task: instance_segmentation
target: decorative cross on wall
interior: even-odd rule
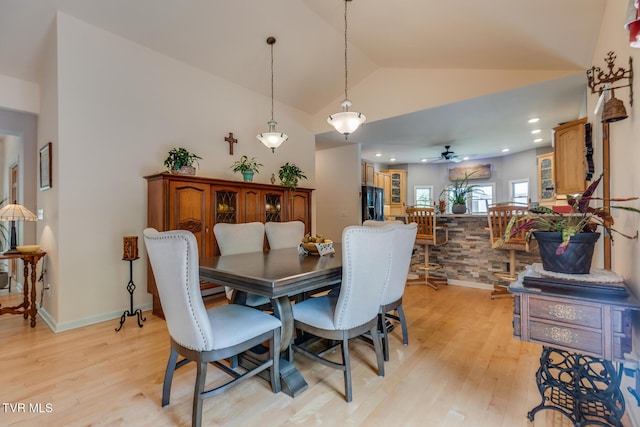
[[[229,144],[229,154],[232,155],[233,155],[233,144],[238,142],[238,140],[233,137],[233,133],[230,132],[228,136],[224,138]]]

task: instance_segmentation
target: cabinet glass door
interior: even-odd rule
[[[215,192],[215,204],[216,208],[215,213],[215,223],[237,223],[237,192],[233,191],[219,190]]]
[[[265,222],[278,222],[282,221],[281,210],[281,195],[277,194],[265,194]]]
[[[401,175],[398,173],[391,173],[391,203],[398,203],[398,204],[402,202],[401,197]]]

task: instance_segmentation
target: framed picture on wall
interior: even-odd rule
[[[40,149],[39,153],[40,167],[40,190],[44,190],[48,189],[52,187],[52,176],[51,172],[52,166],[52,155],[51,151],[52,143],[50,142],[44,146]]]

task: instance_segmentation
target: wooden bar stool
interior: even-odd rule
[[[438,286],[448,284],[446,273],[444,278],[434,277],[430,277],[430,272],[438,270],[444,271],[444,267],[439,264],[429,262],[429,250],[430,246],[439,246],[448,243],[448,231],[447,227],[440,227],[436,226],[436,220],[435,209],[431,207],[414,207],[406,209],[406,222],[409,223],[413,222],[417,223],[417,227],[416,244],[424,245],[424,266],[419,268],[425,271],[425,284],[433,289],[438,290]]]
[[[491,243],[493,249],[506,250],[509,252],[509,266],[508,271],[502,271],[494,273],[494,275],[498,281],[504,282],[504,284],[494,284],[494,290],[491,294],[491,298],[502,296],[511,296],[511,293],[507,290],[507,286],[516,280],[516,251],[523,251],[528,252],[537,246],[535,239],[531,244],[525,239],[526,231],[521,231],[500,246],[494,247],[495,242],[503,238],[508,224],[513,216],[524,217],[528,211],[528,205],[514,203],[499,203],[492,205],[487,204],[487,209],[489,233]],[[518,221],[513,226],[517,227]]]

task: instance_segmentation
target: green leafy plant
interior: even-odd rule
[[[639,197],[617,198],[605,199],[593,196],[603,177],[602,173],[580,196],[568,196],[567,203],[571,210],[566,213],[557,212],[547,207],[538,207],[530,209],[528,214],[520,218],[513,216],[505,230],[504,238],[497,241],[493,246],[500,246],[522,231],[526,231],[526,239],[529,240],[534,231],[558,232],[562,234],[562,242],[556,250],[556,255],[561,255],[566,252],[571,237],[578,233],[589,232],[596,232],[600,226],[608,236],[613,240],[614,233],[630,239],[638,239],[638,230],[633,236],[623,233],[613,228],[614,220],[611,214],[610,209],[618,209],[636,213],[640,213],[638,209],[627,206],[614,205],[610,202],[623,202],[637,200]],[[590,206],[592,200],[597,200],[609,202],[609,209],[603,206],[597,207]]]
[[[464,178],[454,180],[452,185],[442,190],[439,196],[440,200],[444,197],[448,198],[448,199],[452,205],[466,205],[469,195],[480,192],[477,185],[469,185],[469,178],[476,172],[469,174],[465,173]]]
[[[256,162],[255,157],[253,157],[250,159],[244,154],[239,160],[233,163],[232,168],[233,172],[250,172],[259,173],[259,168],[264,165]]]
[[[279,168],[279,178],[283,186],[290,187],[288,188],[295,189],[298,185],[298,181],[302,179],[307,179],[303,172],[299,167],[291,163],[287,162]]]
[[[184,148],[174,148],[169,151],[167,157],[164,162],[164,164],[168,169],[170,171],[178,170],[184,166],[193,166],[194,163],[198,164],[197,160],[202,158],[197,155],[190,152]]]

